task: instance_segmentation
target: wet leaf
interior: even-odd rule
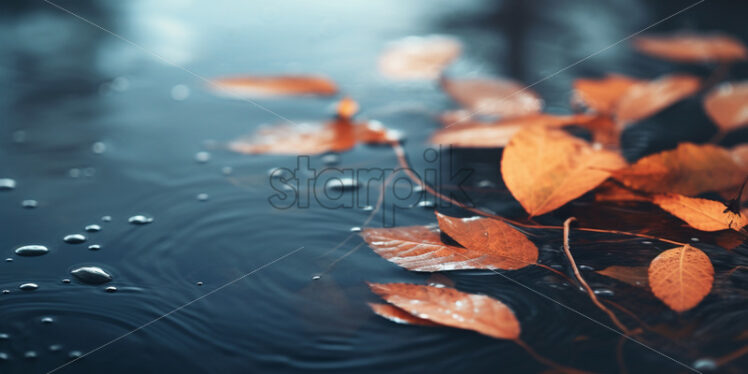
[[[696,195],[704,192],[724,190],[739,185],[745,176],[741,168],[735,161],[731,152],[723,148],[709,144],[699,145],[688,143],[682,143],[676,149],[665,151],[642,158],[629,167],[615,172],[614,177],[628,187],[635,189],[653,193],[666,193],[670,192],[686,195]]]
[[[211,82],[211,87],[217,94],[235,98],[259,98],[283,96],[330,96],[337,93],[337,88],[336,84],[327,78],[316,76],[241,76],[239,77],[231,77],[216,79]]]
[[[464,293],[451,288],[436,287],[398,283],[381,284],[369,283],[371,290],[388,302],[413,315],[442,325],[475,331],[485,335],[500,339],[518,339],[521,331],[519,322],[510,308],[503,303],[487,296]]]
[[[666,211],[681,219],[687,223],[692,227],[704,231],[716,231],[730,229],[738,231],[746,225],[748,225],[748,218],[744,215],[738,215],[732,212],[726,210],[726,206],[721,202],[700,198],[692,198],[677,194],[655,195],[653,202]]]
[[[438,324],[426,319],[419,318],[395,306],[389,304],[375,303],[367,303],[376,314],[393,322],[404,324],[427,326],[440,326]]]
[[[509,270],[518,269],[536,263],[538,258],[538,249],[526,236],[507,224],[496,219],[475,217],[469,218],[454,218],[436,212],[440,229],[461,245],[477,254],[481,253],[491,259],[491,266],[496,268]]]
[[[423,37],[408,37],[390,44],[379,58],[379,70],[383,76],[393,79],[411,80],[420,79],[437,79],[443,71],[461,52],[461,45],[459,41],[450,37],[434,35]]]
[[[740,41],[729,36],[718,34],[707,34],[677,33],[678,34],[656,36],[654,35],[637,37],[634,41],[634,47],[643,53],[664,59],[681,62],[698,63],[702,62],[719,61],[726,62],[746,59],[748,55],[746,48]]]
[[[612,113],[615,107],[629,88],[644,81],[616,74],[611,74],[604,78],[600,79],[576,79],[573,84],[574,89],[573,98],[573,103],[579,103],[599,113],[605,114]]]
[[[632,123],[650,116],[683,99],[694,94],[699,90],[701,82],[699,78],[691,75],[668,75],[652,81],[645,81],[632,85],[620,98],[614,112],[616,120],[619,124],[624,124]]]
[[[748,125],[748,81],[740,82],[726,83],[719,86],[712,90],[706,97],[704,101],[704,106],[707,114],[722,131],[730,131],[743,126]]]
[[[648,196],[637,192],[622,186],[610,180],[608,180],[595,189],[595,201],[600,202],[650,202],[651,198]]]
[[[537,216],[551,211],[580,196],[594,188],[610,176],[610,171],[625,167],[625,162],[617,153],[596,149],[588,143],[558,130],[536,127],[528,127],[517,133],[505,148],[501,162],[501,172],[507,187],[514,196],[531,216]]]
[[[535,92],[514,81],[496,78],[472,79],[451,79],[443,78],[442,87],[452,98],[474,114],[493,115],[500,116],[504,118],[523,116],[540,112],[542,108],[542,100]]]
[[[596,271],[597,273],[617,280],[633,286],[642,287],[648,287],[648,268],[644,266],[621,266],[613,265],[602,270]]]
[[[648,272],[649,284],[655,296],[675,311],[682,312],[692,308],[699,304],[704,297],[710,292],[714,279],[714,269],[707,255],[700,250],[689,245],[664,251],[651,262]]]

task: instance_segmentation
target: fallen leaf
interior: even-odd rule
[[[743,144],[745,145],[740,145],[732,148],[730,151],[731,156],[736,165],[738,165],[744,173],[748,173],[748,144]]]
[[[666,193],[670,192],[686,195],[696,195],[704,192],[724,190],[739,185],[745,176],[729,151],[721,147],[707,144],[699,145],[688,143],[682,143],[676,149],[665,151],[642,158],[627,168],[616,171],[613,176],[628,187],[652,193]]]
[[[726,211],[726,206],[721,202],[700,198],[693,198],[677,194],[654,195],[653,202],[664,210],[683,220],[692,227],[704,231],[716,231],[730,229],[738,231],[746,225],[748,225],[748,218],[744,215],[738,215],[732,212]]]
[[[644,287],[648,287],[648,268],[644,266],[619,266],[613,265],[602,270],[596,271],[597,273],[617,280],[633,286]]]
[[[692,308],[698,304],[711,290],[714,278],[714,269],[707,255],[700,250],[689,245],[667,250],[659,254],[650,264],[648,272],[649,285],[655,296],[675,311],[682,312]]]
[[[730,131],[743,126],[748,125],[748,81],[721,84],[713,90],[705,97],[704,106],[707,114],[722,131]]]
[[[503,153],[501,164],[501,173],[508,189],[530,215],[535,216],[549,212],[582,195],[596,187],[610,176],[610,171],[624,167],[626,163],[617,153],[596,149],[584,140],[576,138],[562,131],[540,127],[528,127],[518,132],[510,141]]]
[[[503,303],[487,296],[464,293],[451,288],[436,287],[398,283],[381,284],[369,283],[371,290],[388,302],[419,318],[428,320],[442,325],[475,331],[494,338],[514,340],[519,338],[521,330],[519,322],[510,308]]]
[[[573,94],[573,103],[582,104],[598,113],[607,114],[612,113],[615,107],[629,88],[644,81],[616,74],[611,74],[604,78],[600,79],[576,79],[573,84],[574,89]]]
[[[427,326],[439,326],[438,324],[426,319],[419,318],[395,306],[389,304],[373,303],[367,303],[376,314],[393,322],[404,324]]]
[[[536,93],[514,81],[496,78],[472,79],[450,79],[444,78],[441,80],[443,89],[456,101],[466,109],[470,110],[473,114],[494,115],[505,118],[523,116],[540,112],[542,108],[542,101]]]
[[[699,90],[701,83],[699,78],[691,75],[668,75],[652,81],[646,81],[634,84],[621,96],[615,108],[614,113],[617,122],[622,125],[634,122],[646,118],[675,103],[685,98],[694,94]]]
[[[677,33],[677,34],[658,36],[642,36],[634,39],[634,47],[643,53],[664,59],[682,62],[703,62],[718,61],[725,62],[741,60],[745,60],[748,55],[746,48],[740,41],[729,36],[718,34],[709,34]]]
[[[246,77],[232,77],[216,79],[210,82],[210,87],[218,94],[234,98],[260,98],[282,96],[297,96],[301,95],[314,96],[330,96],[337,93],[337,88],[336,84],[327,78],[316,76],[250,76]]]
[[[648,196],[632,190],[618,184],[612,181],[608,180],[595,189],[595,201],[600,202],[650,202],[651,198]]]
[[[461,45],[459,41],[450,37],[434,35],[423,37],[409,37],[391,43],[379,58],[379,71],[385,76],[392,79],[410,80],[423,79],[437,79],[443,71],[461,52]]]
[[[538,258],[538,249],[526,236],[506,223],[495,219],[475,217],[469,218],[459,218],[451,217],[435,212],[438,220],[440,229],[465,248],[476,253],[482,253],[492,259],[492,266],[496,268],[509,270],[518,269],[536,263]]]

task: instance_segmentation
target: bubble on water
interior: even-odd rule
[[[97,244],[91,244],[93,245],[89,245],[88,249],[91,250],[95,250],[93,251],[99,250],[101,249],[101,245]]]
[[[171,96],[173,100],[178,101],[182,101],[186,99],[190,96],[190,88],[187,86],[183,84],[180,84],[173,86],[171,90]]]
[[[39,286],[37,284],[33,283],[24,283],[19,286],[19,289],[26,291],[32,291],[38,289]]]
[[[105,143],[101,142],[96,142],[92,144],[91,149],[94,154],[102,154],[106,151],[107,147]]]
[[[68,235],[63,238],[64,242],[68,243],[69,244],[78,244],[83,243],[88,239],[82,234],[72,234]]]
[[[151,223],[154,219],[151,217],[147,217],[143,215],[137,215],[130,217],[128,220],[129,223],[137,225],[143,225]]]
[[[101,226],[100,226],[96,224],[93,224],[85,226],[85,231],[90,232],[97,232],[101,230]]]
[[[197,281],[199,282],[196,282],[197,287],[198,286],[202,286],[204,283],[201,281]]]
[[[614,291],[607,289],[597,289],[593,291],[595,295],[604,296],[609,296],[611,297],[615,295],[614,292]]]
[[[350,228],[350,232],[361,232],[363,228],[355,226],[357,227],[352,227]]]
[[[37,358],[38,355],[37,354],[35,351],[28,351],[24,353],[24,357],[28,359],[33,359]]]
[[[45,254],[49,252],[49,250],[46,246],[40,245],[26,245],[15,249],[15,253],[20,256],[24,256],[28,257],[35,256],[40,256]]]
[[[106,288],[105,291],[109,293],[112,293],[117,291],[117,288],[113,286],[110,286]]]
[[[101,268],[94,266],[86,266],[77,268],[71,271],[71,274],[79,280],[84,283],[91,284],[101,284],[106,283],[112,280],[112,276]]]
[[[13,142],[18,144],[23,143],[25,142],[27,138],[27,133],[22,130],[18,130],[12,133],[12,138]]]
[[[0,178],[0,191],[8,191],[12,190],[16,188],[16,182],[14,179],[6,178]]]
[[[62,279],[62,283],[66,284],[70,284],[71,282],[71,280],[66,278],[64,279]]]
[[[80,351],[75,350],[70,352],[69,351],[68,357],[72,359],[78,358],[82,356],[82,352]]]
[[[29,199],[21,201],[21,205],[22,207],[28,209],[32,209],[37,207],[38,203],[36,200]]]
[[[312,280],[317,280],[321,279],[321,276],[319,275],[314,275],[312,278]]]
[[[40,321],[45,324],[50,324],[54,322],[54,319],[51,317],[42,317]]]
[[[233,172],[233,168],[229,166],[224,166],[222,169],[222,173],[225,175],[231,175]]]
[[[330,166],[339,164],[341,159],[339,154],[335,153],[329,153],[324,155],[320,158],[325,165]]]
[[[101,220],[104,222],[111,222],[112,218],[111,216],[105,215],[107,216],[102,216]]]
[[[693,363],[693,368],[700,371],[713,371],[717,370],[719,365],[712,359],[706,358],[702,358],[697,360]]]
[[[49,351],[53,352],[57,352],[62,350],[62,345],[58,344],[53,344],[48,347]]]
[[[416,206],[427,209],[430,209],[435,207],[435,203],[433,201],[429,200],[424,200],[417,203]]]
[[[201,151],[195,154],[194,158],[196,162],[201,163],[206,163],[211,159],[211,155],[209,152]]]
[[[198,201],[207,201],[209,199],[209,195],[206,193],[201,193],[196,196],[196,197]]]

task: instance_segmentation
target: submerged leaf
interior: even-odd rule
[[[685,98],[694,94],[699,90],[701,83],[699,78],[691,75],[668,75],[652,81],[645,81],[632,85],[620,98],[614,112],[616,120],[620,124],[624,124],[632,123],[650,116],[671,105]]]
[[[374,313],[393,322],[404,324],[427,326],[440,326],[438,324],[426,319],[419,318],[395,306],[389,304],[373,303],[368,304]]]
[[[385,76],[392,79],[437,79],[447,65],[461,53],[461,45],[459,41],[450,37],[434,35],[423,37],[408,37],[390,44],[379,58],[379,70]]]
[[[549,212],[582,195],[596,187],[610,176],[610,171],[624,167],[626,163],[617,153],[596,149],[591,145],[562,131],[538,127],[529,127],[517,133],[505,148],[501,162],[501,172],[508,189],[530,215],[535,216]]]
[[[504,118],[523,116],[540,112],[542,108],[542,101],[536,93],[514,81],[496,78],[492,79],[487,78],[481,79],[449,79],[443,78],[442,83],[443,89],[456,101],[466,109],[479,114],[500,116]]]
[[[644,266],[635,266],[631,267],[627,266],[617,266],[613,265],[602,270],[596,271],[597,273],[617,280],[628,284],[634,286],[647,287],[648,283],[648,268]]]
[[[748,80],[743,82],[725,83],[712,90],[706,97],[704,101],[704,106],[707,113],[717,126],[723,131],[730,131],[743,126],[748,125]]]
[[[748,55],[746,48],[740,41],[729,36],[718,34],[707,34],[677,33],[677,34],[658,36],[642,36],[634,39],[634,46],[641,52],[664,59],[682,62],[702,62],[719,61],[726,62],[746,59]]]
[[[388,302],[405,311],[419,318],[428,320],[442,325],[475,331],[485,335],[500,339],[518,339],[521,331],[519,322],[510,308],[503,303],[487,296],[464,293],[455,289],[399,283],[380,284],[369,283],[371,290]]]
[[[651,262],[648,272],[649,284],[655,296],[675,311],[682,312],[692,308],[700,303],[703,298],[710,292],[714,279],[714,269],[707,255],[700,250],[689,245],[685,245],[662,252]]]
[[[612,113],[619,100],[620,100],[629,88],[643,81],[616,74],[611,74],[604,78],[600,79],[576,79],[573,84],[574,89],[573,100],[576,103],[580,103],[593,110],[599,113],[605,114]]]
[[[337,88],[336,84],[327,78],[315,76],[249,76],[245,77],[232,77],[216,79],[211,82],[211,87],[218,94],[234,98],[259,98],[281,96],[297,96],[302,95],[325,96],[330,96],[337,93]]]
[[[748,217],[742,214],[739,215],[727,210],[725,204],[717,201],[699,198],[693,198],[675,194],[656,195],[652,201],[666,211],[681,219],[687,223],[692,227],[704,231],[716,231],[730,229],[738,231],[746,225],[748,225]]]

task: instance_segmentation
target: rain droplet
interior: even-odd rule
[[[615,295],[613,291],[608,289],[597,289],[593,291],[595,295],[604,296],[609,296],[611,297]]]
[[[88,266],[84,267],[77,268],[71,271],[71,274],[79,280],[84,283],[93,284],[101,284],[106,283],[112,280],[112,276],[105,271],[99,267],[93,266]]]
[[[642,244],[649,245],[653,244],[653,242],[651,241],[642,241]]]
[[[94,142],[92,146],[92,152],[95,154],[102,154],[106,151],[107,147],[103,142]]]
[[[197,152],[194,157],[196,162],[201,163],[206,163],[211,159],[211,155],[209,152],[201,151],[202,152]]]
[[[37,353],[34,351],[28,351],[24,353],[24,357],[28,359],[33,359],[37,358]]]
[[[35,256],[40,256],[49,252],[48,248],[42,245],[26,245],[15,249],[15,253],[20,256],[24,256],[28,257]]]
[[[319,275],[314,275],[312,278],[312,280],[317,280],[321,279],[321,276]]]
[[[350,232],[361,232],[362,230],[362,228],[360,227],[351,227],[350,230]]]
[[[16,181],[12,179],[8,178],[0,178],[0,191],[9,191],[15,189],[16,185]]]
[[[38,285],[34,283],[24,283],[19,286],[19,289],[26,291],[30,291],[35,290],[38,288]]]
[[[104,216],[100,219],[104,222],[111,222],[112,218],[113,217],[106,215],[108,216]]]
[[[195,284],[197,284],[197,286],[202,286],[204,283],[201,281],[199,281]]]
[[[2,289],[2,294],[9,294],[10,292],[10,290],[4,289],[3,291]]]
[[[491,188],[496,187],[495,183],[489,180],[482,180],[476,185],[480,188]]]
[[[422,208],[429,209],[434,208],[435,204],[433,201],[429,200],[423,200],[418,203],[417,206]]]
[[[86,241],[86,237],[84,235],[80,234],[72,234],[65,236],[63,239],[66,243],[71,244],[78,244],[83,243]]]
[[[41,317],[41,322],[46,324],[50,324],[54,322],[54,319],[51,317],[43,317],[42,319]]]
[[[85,231],[90,232],[97,232],[101,230],[101,226],[100,226],[96,224],[93,224],[85,226]]]
[[[182,84],[178,84],[178,85],[173,86],[171,90],[171,96],[173,100],[178,101],[182,101],[186,99],[190,96],[190,88],[187,86]]]
[[[200,201],[207,201],[209,199],[209,195],[205,193],[201,193],[197,195],[197,200]]]
[[[137,215],[130,217],[128,220],[129,223],[137,225],[143,225],[151,223],[153,220],[153,218],[144,216],[145,215]]]
[[[24,200],[20,203],[23,208],[30,209],[36,208],[38,204],[39,203],[35,200],[27,199],[29,200]]]
[[[112,293],[117,291],[117,288],[113,286],[110,286],[106,288],[105,291],[109,293]]]
[[[373,211],[374,209],[374,207],[370,205],[368,205],[363,208],[364,211]]]
[[[348,178],[335,178],[337,179],[332,179],[327,182],[326,186],[328,189],[340,191],[349,190],[354,190],[359,188],[359,185],[356,179]]]
[[[7,258],[6,257],[5,262],[13,262],[13,259],[11,258]]]
[[[88,249],[91,250],[95,250],[93,251],[101,249],[101,245],[97,244],[91,244],[93,245],[89,245]]]
[[[71,283],[71,280],[66,278],[64,279],[62,279],[62,283],[67,284]]]
[[[692,237],[691,240],[693,242],[699,242],[700,240],[700,239],[696,237]]]
[[[68,357],[73,359],[78,358],[82,356],[82,353],[79,351],[76,350],[74,351],[69,352]]]
[[[594,271],[595,269],[592,267],[591,266],[582,264],[583,265],[579,265],[579,269],[584,270],[590,271]]]

